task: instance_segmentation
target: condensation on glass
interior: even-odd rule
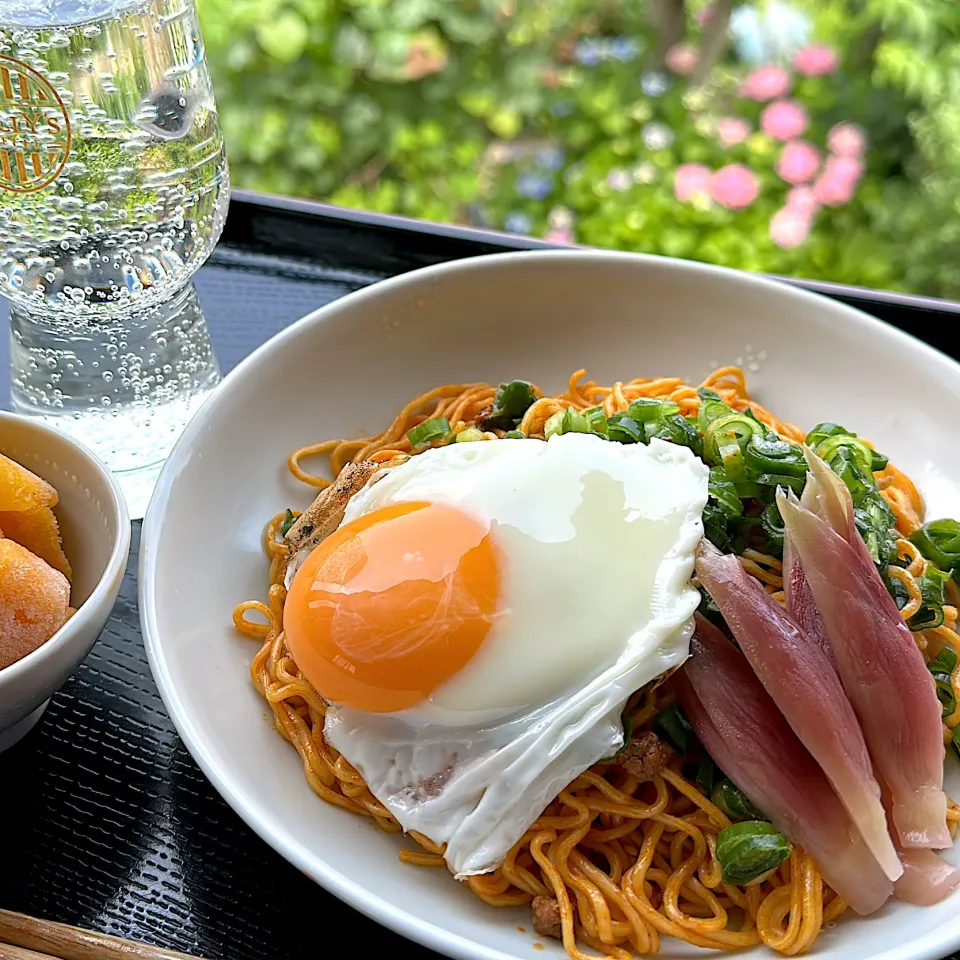
[[[219,378],[209,339],[190,279],[220,237],[228,203],[229,181],[222,136],[193,0],[5,0],[0,6],[0,292],[11,301],[13,408],[49,420],[93,446],[116,471],[136,473],[161,462],[188,418]]]

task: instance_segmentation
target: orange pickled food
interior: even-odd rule
[[[0,511],[16,511],[31,510],[42,507],[54,507],[58,501],[58,494],[51,485],[14,461],[0,454]]]
[[[12,512],[0,511],[0,534],[18,543],[64,574],[69,580],[72,576],[71,566],[62,548],[59,526],[52,509],[48,507],[40,507],[35,509]]]
[[[17,661],[50,639],[68,618],[70,585],[65,576],[21,545],[10,539],[1,539],[0,544],[0,669]]]

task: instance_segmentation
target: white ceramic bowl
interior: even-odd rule
[[[123,496],[112,474],[96,456],[69,437],[31,419],[0,411],[0,451],[51,483],[59,493],[59,504],[55,509],[61,528],[65,551],[74,570],[70,602],[78,611],[47,643],[10,666],[0,670],[0,752],[11,746],[26,734],[40,718],[51,696],[60,688],[86,656],[103,629],[117,597],[129,552],[131,528]]]
[[[319,800],[307,786],[297,754],[273,731],[247,673],[255,645],[232,631],[231,610],[242,599],[264,597],[267,566],[260,543],[265,520],[287,506],[305,506],[311,495],[288,474],[284,461],[292,448],[324,438],[368,434],[384,428],[407,399],[439,383],[530,378],[549,391],[563,388],[571,371],[583,366],[599,382],[670,374],[696,382],[719,364],[741,363],[758,400],[784,418],[808,427],[825,420],[838,421],[866,435],[920,483],[934,514],[960,515],[959,366],[938,352],[852,308],[764,279],[694,263],[606,252],[571,251],[510,254],[460,261],[404,275],[338,300],[282,332],[236,368],[191,422],[163,470],[144,527],[141,549],[141,619],[148,654],[160,691],[187,747],[224,797],[256,832],[296,866],[354,907],[410,938],[462,960],[532,959],[529,910],[503,911],[486,907],[442,871],[411,868],[397,861],[400,840]],[[815,953],[831,960],[939,958],[960,946],[959,891],[939,905],[925,909],[892,902],[873,918],[844,920],[822,934]],[[691,956],[698,950],[664,938],[661,957]],[[950,766],[947,786],[960,798],[960,770]],[[551,940],[543,957],[565,957],[559,943]],[[759,947],[744,956],[770,956]]]

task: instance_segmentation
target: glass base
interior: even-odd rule
[[[145,515],[150,502],[155,485],[163,466],[164,460],[140,470],[115,472],[115,476],[122,490],[131,519],[142,519]]]
[[[114,471],[126,496],[131,518],[142,518],[162,464],[189,420],[220,380],[219,371],[195,289],[192,282],[166,303],[121,318],[61,317],[49,313],[34,314],[14,305],[10,317],[13,410],[39,418],[91,448]]]

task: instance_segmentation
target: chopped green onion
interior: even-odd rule
[[[412,428],[407,435],[408,440],[413,448],[417,448],[427,446],[437,441],[445,439],[450,433],[450,425],[446,417],[437,417],[425,421]]]
[[[718,549],[725,553],[736,552],[732,550],[732,539],[729,529],[729,519],[722,510],[709,503],[704,508],[702,516],[705,537]]]
[[[527,435],[519,430],[509,430],[504,435],[504,439],[526,439]]]
[[[763,814],[754,806],[742,791],[728,779],[724,779],[717,783],[712,792],[711,801],[732,820],[754,820],[762,818]]]
[[[695,736],[691,725],[680,704],[674,703],[656,715],[652,724],[653,731],[681,753],[685,753]]]
[[[766,491],[761,488],[759,484],[752,480],[750,481],[735,483],[736,494],[741,500],[748,499],[762,499],[769,495],[771,491]]]
[[[720,442],[725,439],[735,441],[742,452],[752,436],[762,433],[763,428],[755,418],[739,413],[730,413],[713,420],[706,428],[703,438],[704,455],[709,464],[715,466],[721,463],[723,458],[720,449]]]
[[[877,483],[872,473],[863,469],[863,464],[856,459],[856,452],[844,446],[828,464],[833,472],[839,476],[847,487],[855,504],[860,503],[871,496],[872,492],[877,489]]]
[[[521,419],[527,410],[536,400],[536,394],[531,384],[527,381],[518,380],[500,384],[495,394],[491,413],[481,421],[481,426],[485,429],[500,429],[509,430]]]
[[[935,681],[938,698],[941,704],[943,719],[949,716],[956,710],[957,702],[952,683],[952,675],[957,665],[957,654],[949,647],[944,647],[936,657],[926,664]]]
[[[960,522],[952,519],[941,519],[928,522],[910,535],[909,539],[917,547],[924,558],[935,564],[942,570],[950,570],[960,564]]]
[[[476,427],[467,427],[455,436],[455,442],[471,442],[484,440],[485,436],[484,432]]]
[[[896,534],[894,530],[896,519],[889,505],[876,488],[872,488],[860,496],[854,498],[854,512],[855,524],[871,555],[875,562],[882,566],[896,558]]]
[[[639,398],[631,403],[627,411],[627,416],[639,423],[650,421],[660,420],[667,416],[678,413],[680,409],[678,404],[672,401],[667,401],[650,398]]]
[[[698,608],[698,612],[711,622],[718,626],[723,626],[725,622],[719,609],[703,587],[700,588],[701,598]]]
[[[945,602],[944,589],[946,582],[951,575],[930,565],[921,577],[915,580],[920,589],[922,600],[921,606],[910,619],[908,625],[912,631],[918,632],[923,630],[932,629],[943,624],[944,620],[943,606]]]
[[[704,749],[703,751],[698,766],[696,777],[696,781],[705,795],[709,796],[714,788],[718,771],[716,766],[711,756]]]
[[[837,424],[829,422],[825,422],[817,425],[807,434],[805,442],[807,446],[814,448],[827,438],[838,435],[852,435],[850,431],[843,427]]]
[[[610,440],[622,443],[630,443],[645,442],[646,438],[642,425],[624,413],[617,413],[607,419],[607,434]]]
[[[756,482],[762,486],[779,487],[784,487],[794,490],[798,495],[803,491],[805,479],[792,476],[773,474],[761,474],[756,477]]]
[[[832,466],[837,457],[843,455],[854,463],[860,472],[871,475],[874,453],[870,447],[855,435],[851,434],[836,434],[826,438],[815,446],[815,453]]]
[[[844,482],[850,491],[853,500],[856,526],[874,561],[881,569],[896,556],[895,516],[880,493],[874,473],[887,465],[887,459],[846,428],[834,423],[821,423],[807,434],[806,442]]]
[[[740,444],[736,437],[724,435],[717,438],[717,453],[723,469],[728,477],[735,483],[747,481],[746,465]]]
[[[951,729],[951,742],[958,755],[960,755],[960,725]]]
[[[632,721],[629,714],[624,711],[621,715],[621,721],[623,729],[623,740],[621,745],[613,755],[602,758],[600,762],[611,762],[623,752],[629,744],[632,737]]]
[[[741,886],[754,880],[777,867],[791,854],[792,848],[788,840],[768,822],[753,820],[734,824],[720,831],[717,837],[716,848],[717,858],[720,863],[724,882],[733,885]]]
[[[562,426],[562,433],[592,433],[590,424],[584,414],[571,407],[565,411]]]
[[[544,426],[544,433],[545,439],[550,439],[552,436],[561,434],[564,415],[565,411],[557,411],[548,418]]]
[[[548,440],[551,436],[572,433],[592,433],[588,419],[583,414],[569,406],[566,410],[556,412],[545,423],[545,436]]]
[[[591,431],[602,436],[607,436],[607,419],[601,407],[594,407],[583,411],[583,415],[586,419]]]
[[[729,522],[742,516],[744,508],[736,486],[727,476],[722,467],[712,467],[710,471],[708,483],[708,503],[703,512],[703,519],[705,536],[719,549],[728,552],[731,545],[731,538],[729,534]]]
[[[807,466],[803,452],[799,445],[780,440],[775,434],[769,434],[765,437],[758,434],[750,438],[744,451],[746,462],[751,471],[756,474],[776,474],[793,476],[802,479],[806,478]]]
[[[648,439],[659,438],[689,448],[699,456],[702,452],[702,442],[694,423],[678,413],[670,413],[663,416],[656,422],[648,422],[644,424],[644,430]]]
[[[776,500],[766,506],[760,516],[761,527],[767,539],[767,552],[772,555],[778,557],[782,556],[784,545],[785,527]]]
[[[882,578],[889,594],[890,594],[899,610],[902,610],[910,600],[910,594],[902,580],[898,578],[890,576],[886,568],[881,573]]]
[[[548,440],[553,436],[568,433],[594,433],[590,428],[590,422],[579,410],[575,410],[571,406],[564,410],[559,410],[544,424],[543,433]]]
[[[296,521],[293,512],[288,508],[285,512],[283,520],[280,527],[280,532],[283,537],[285,537]]]
[[[701,434],[705,433],[709,425],[718,418],[725,416],[734,412],[720,397],[716,392],[702,387],[697,391],[700,402],[697,420],[698,429]]]
[[[708,483],[708,492],[709,496],[727,516],[731,518],[741,516],[743,512],[743,505],[737,491],[736,485],[729,479],[721,467],[714,467],[710,469]]]

